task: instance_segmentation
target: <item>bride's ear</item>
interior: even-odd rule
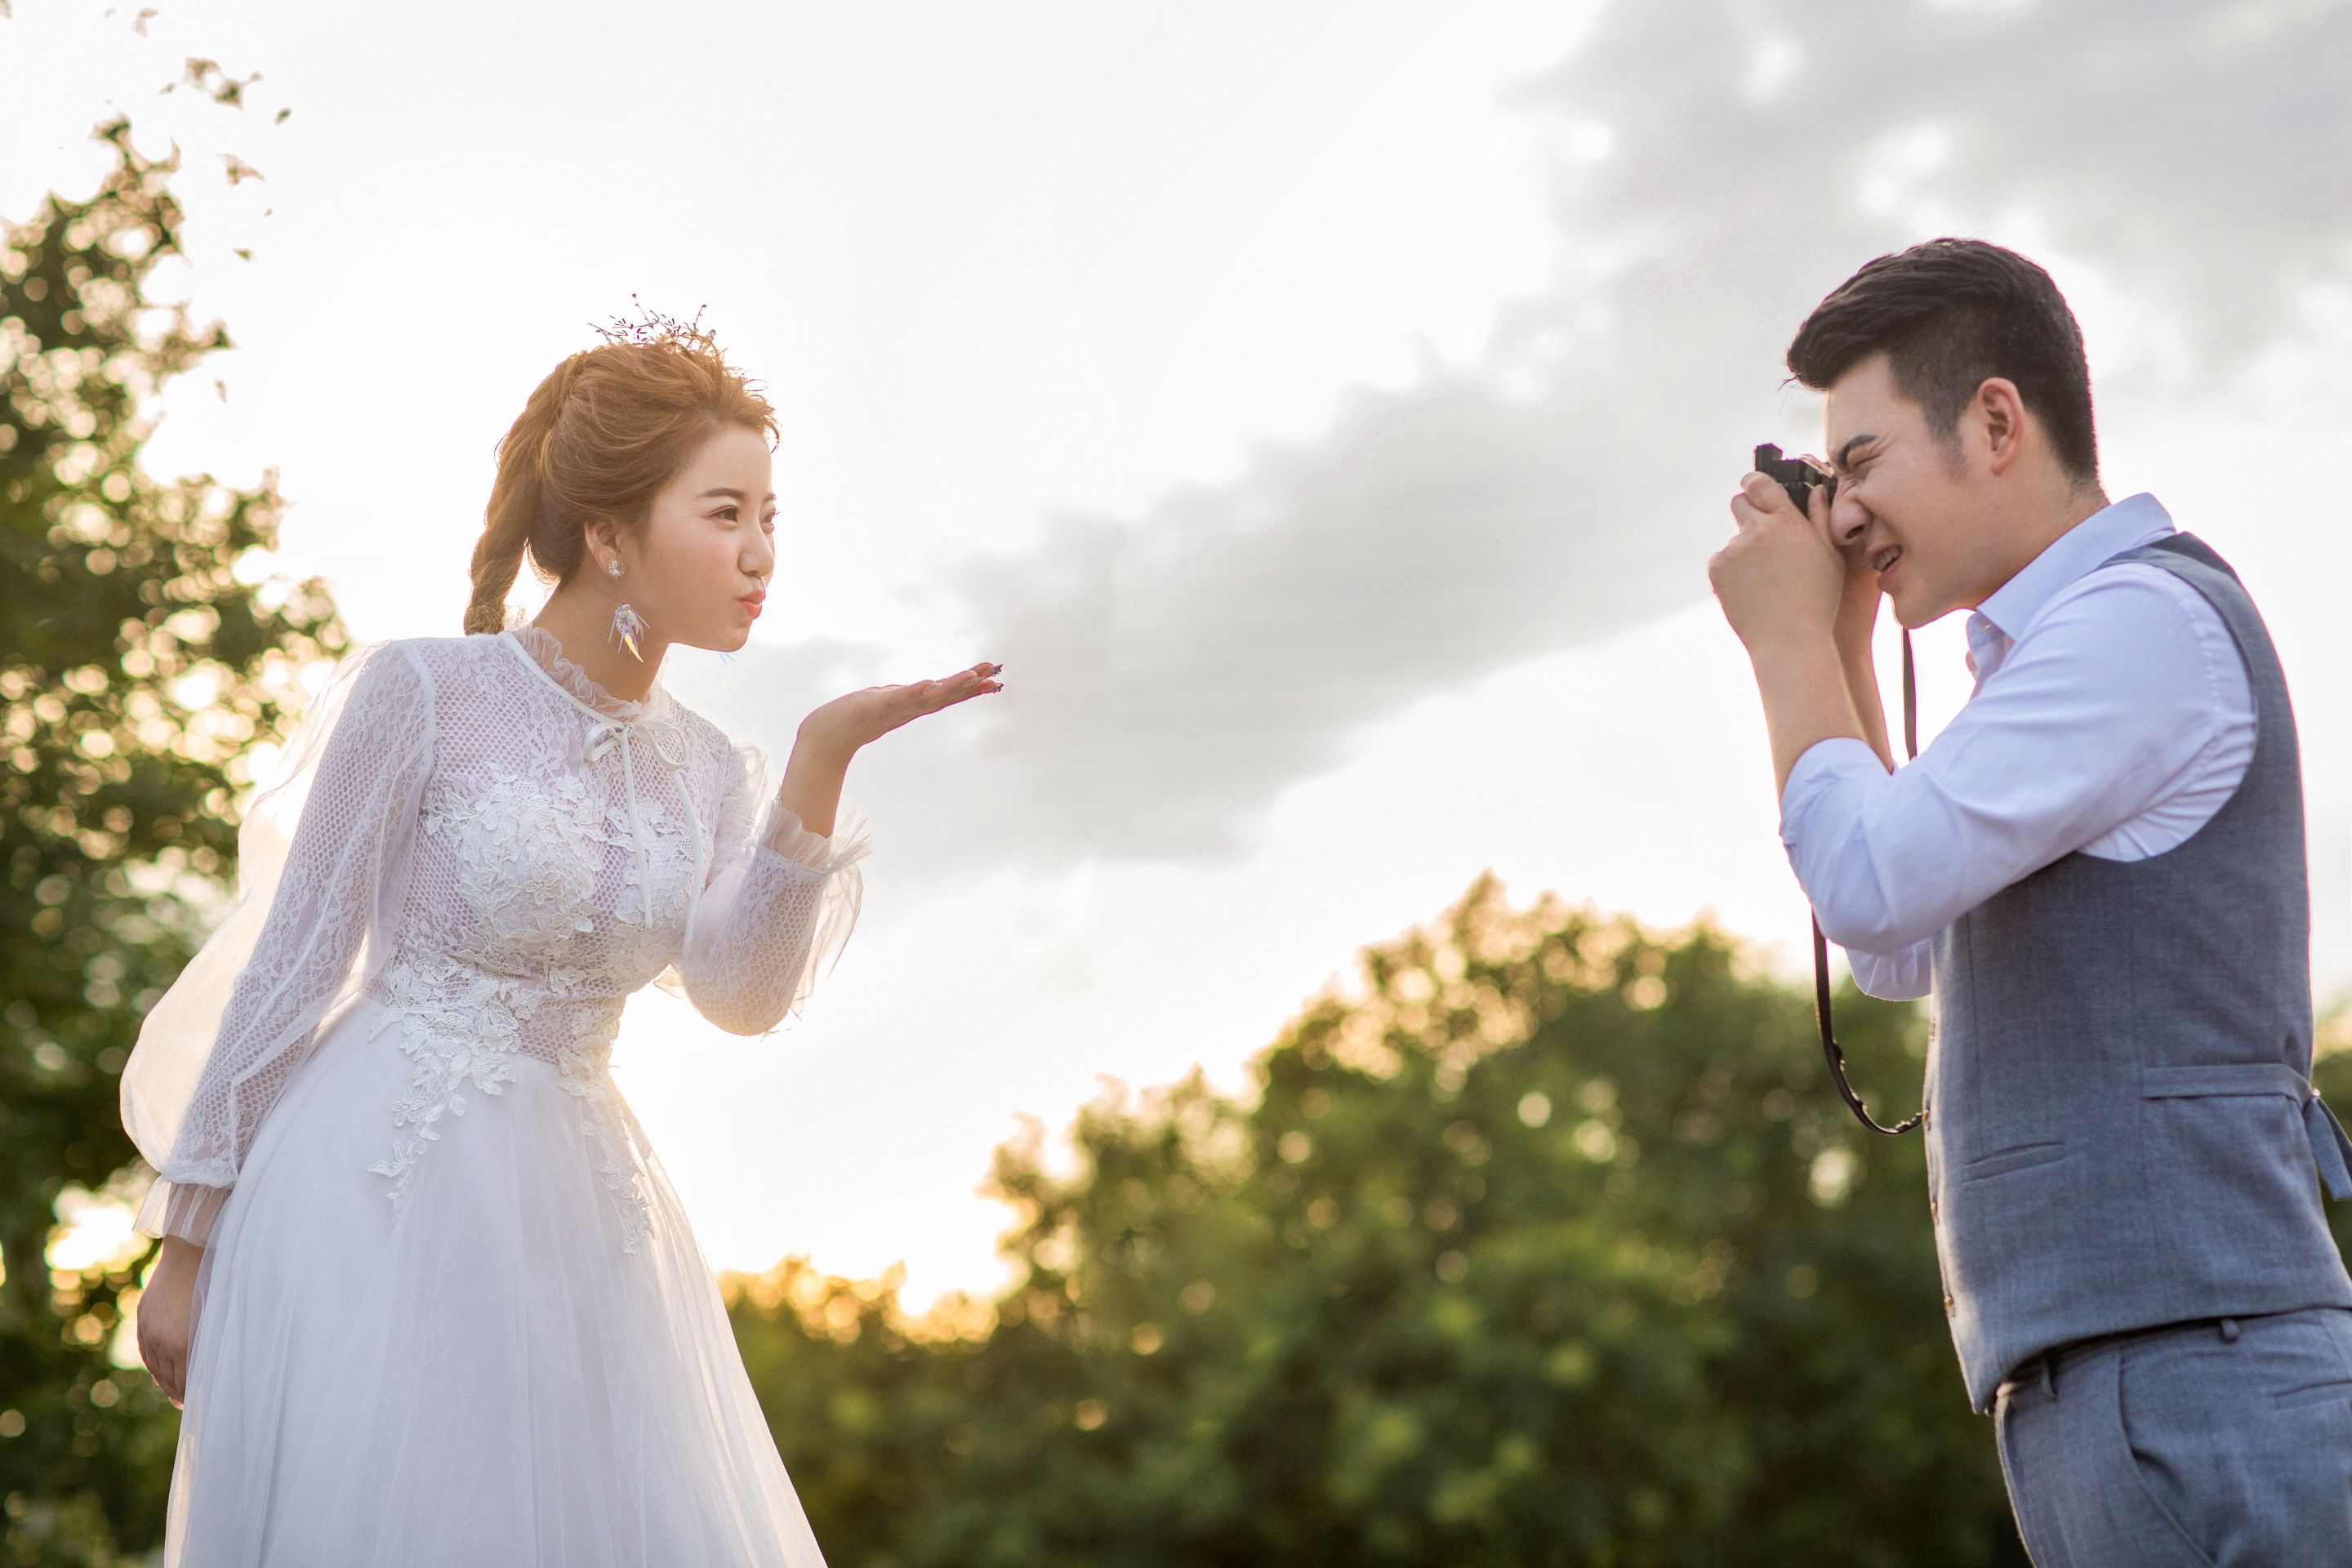
[[[583,526],[583,550],[586,566],[595,576],[612,575],[613,565],[620,561],[618,529],[608,519],[592,518]]]

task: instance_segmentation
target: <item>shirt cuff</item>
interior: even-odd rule
[[[1879,955],[1849,949],[1845,952],[1856,986],[1866,994],[1887,1000],[1916,1000],[1928,996],[1932,988],[1932,947],[1929,942],[1919,942],[1891,954]]]
[[[753,835],[755,843],[814,873],[827,876],[865,858],[871,850],[870,828],[860,815],[845,805],[837,810],[835,830],[832,836],[820,836],[808,829],[795,812],[776,795],[770,799]]]
[[[206,1245],[216,1216],[233,1189],[156,1178],[132,1223],[137,1232],[160,1237],[176,1236],[200,1246]]]

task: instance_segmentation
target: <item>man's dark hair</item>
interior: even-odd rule
[[[1921,405],[1930,430],[1956,452],[1959,415],[1987,378],[2008,378],[2048,434],[2060,464],[2080,483],[2096,482],[2096,450],[2087,364],[2078,323],[2047,272],[2014,251],[1979,240],[1945,237],[1871,260],[1824,299],[1800,328],[1787,353],[1787,366],[1801,384],[1821,392],[1873,353],[1886,352],[1896,389]]]

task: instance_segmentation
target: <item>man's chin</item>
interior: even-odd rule
[[[1913,592],[1916,584],[1906,583],[1887,591],[1886,595],[1890,613],[1896,623],[1906,630],[1916,630],[1936,619],[1943,612],[1934,609],[1927,598]]]

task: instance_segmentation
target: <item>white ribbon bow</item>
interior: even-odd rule
[[[672,772],[682,771],[686,765],[681,740],[675,727],[656,720],[644,719],[634,720],[603,719],[590,724],[583,741],[583,761],[592,764],[618,746],[624,750],[625,763],[632,737],[642,736],[658,764]]]

